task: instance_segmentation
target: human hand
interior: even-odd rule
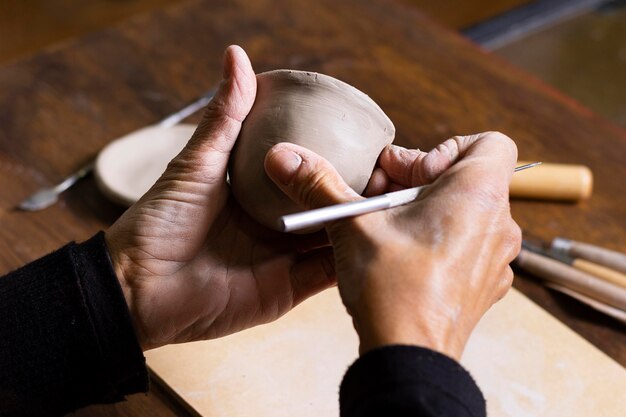
[[[108,230],[105,236],[114,268],[120,282],[132,316],[141,346],[145,350],[167,344],[214,338],[274,320],[308,297],[334,284],[332,249],[320,247],[327,241],[325,235],[297,236],[281,234],[262,227],[246,215],[233,199],[226,181],[227,163],[243,121],[252,107],[256,92],[256,78],[248,58],[242,48],[230,46],[226,51],[224,61],[224,78],[218,92],[205,111],[202,121],[186,147],[170,164],[158,182]]]
[[[326,227],[334,250],[338,285],[343,301],[352,317],[361,342],[361,353],[380,346],[392,344],[422,345],[459,359],[468,338],[478,321],[491,305],[503,296],[511,285],[513,274],[509,264],[520,250],[521,231],[509,214],[508,188],[517,155],[514,143],[501,133],[489,133],[450,139],[428,153],[391,146],[383,151],[366,193],[371,194],[432,183],[414,202],[404,206],[329,223]],[[342,179],[328,162],[314,153],[296,145],[281,143],[270,149],[265,160],[266,171],[278,186],[296,202],[310,209],[361,199]],[[294,158],[302,160],[300,165],[289,164]]]

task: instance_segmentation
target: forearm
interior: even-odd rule
[[[58,415],[90,403],[119,401],[127,394],[147,390],[148,380],[144,359],[136,339],[126,304],[118,282],[111,268],[102,233],[82,244],[71,244],[0,279],[0,401],[0,415]]]

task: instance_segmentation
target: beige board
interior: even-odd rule
[[[209,417],[226,416],[338,416],[338,388],[346,368],[357,358],[358,340],[336,290],[332,289],[308,300],[278,321],[217,340],[169,346],[146,352],[148,363],[154,374],[165,382],[176,395],[198,414]],[[477,381],[487,399],[489,416],[531,417],[536,416],[623,416],[626,409],[626,370],[517,291],[512,289],[507,296],[487,313],[471,338],[462,361]]]

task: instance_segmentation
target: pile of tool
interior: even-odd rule
[[[589,244],[558,237],[547,243],[537,238],[525,238],[522,245],[522,249],[513,265],[544,280],[547,286],[564,293],[626,324],[626,255],[615,251]]]

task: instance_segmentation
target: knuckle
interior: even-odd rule
[[[331,204],[335,204],[355,200],[361,198],[344,180],[339,173],[330,162],[322,158],[318,159],[309,159],[304,156],[301,168],[298,172],[297,186],[295,190],[296,200],[297,201],[309,208],[316,208],[325,206]]]
[[[222,116],[226,113],[224,103],[218,99],[214,99],[209,102],[206,107],[203,114],[200,122],[193,137],[201,136],[205,136],[215,129],[217,124],[218,128],[219,127]]]
[[[328,168],[322,162],[318,162],[309,167],[306,173],[304,173],[305,177],[301,182],[302,186],[298,189],[298,200],[305,204],[308,207],[317,207],[325,200],[327,193],[330,174],[328,172]]]
[[[497,131],[484,132],[484,138],[489,139],[495,141],[509,152],[517,155],[517,147],[514,141],[507,135],[501,132]]]
[[[450,141],[454,142],[457,148],[460,149],[466,149],[468,145],[476,141],[479,137],[479,135],[471,135],[463,136],[457,135],[450,139]]]
[[[480,133],[476,134],[462,137],[460,138],[464,139],[466,144],[471,144],[480,141],[490,141],[497,142],[500,146],[504,146],[517,150],[516,145],[514,141],[507,135],[499,131],[487,131]]]
[[[512,142],[512,140],[505,134],[499,131],[488,131],[481,133],[474,136],[477,136],[477,141],[478,139],[485,140],[492,140],[502,142]]]
[[[497,253],[502,265],[508,265],[518,254],[521,248],[522,238],[521,228],[514,222],[510,216],[508,216],[503,222],[499,221],[499,227],[497,231],[496,241],[498,249]]]
[[[484,137],[487,138],[498,140],[504,140],[509,139],[508,136],[503,133],[499,131],[488,131],[483,133]]]
[[[455,136],[449,140],[454,142],[459,149],[467,149],[471,145],[475,143],[480,140],[482,140],[489,136],[492,132],[484,132],[480,133],[462,136]]]
[[[431,183],[436,177],[438,172],[438,168],[437,161],[433,154],[429,153],[423,158],[422,163],[418,165],[420,169],[417,181],[414,180],[414,178],[410,178],[410,184],[417,182],[424,184]],[[410,176],[415,176],[412,172]]]
[[[496,300],[502,299],[508,292],[512,285],[514,277],[514,274],[511,268],[508,265],[505,269],[503,274],[498,284],[496,291]]]
[[[505,239],[505,245],[509,251],[509,262],[516,257],[519,253],[521,249],[522,239],[522,232],[520,227],[514,220],[510,218],[508,227],[506,232]]]

